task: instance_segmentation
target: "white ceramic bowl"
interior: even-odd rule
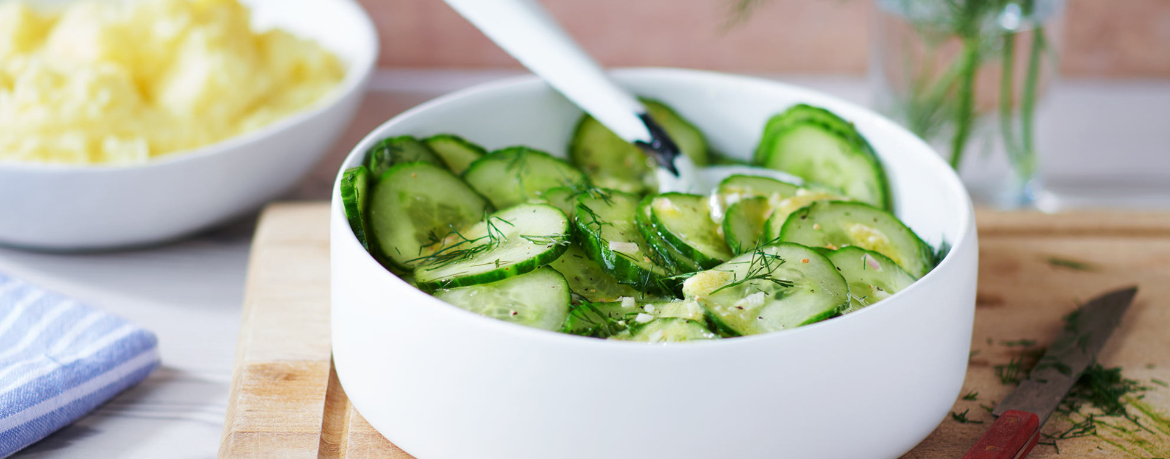
[[[716,150],[746,154],[753,149],[767,117],[799,102],[823,106],[854,122],[873,144],[889,172],[899,216],[932,245],[947,240],[954,247],[943,263],[917,283],[880,303],[850,315],[783,332],[709,342],[662,345],[608,341],[552,333],[485,318],[441,302],[398,279],[365,253],[348,227],[335,186],[331,216],[333,350],[337,373],[353,405],[372,425],[402,449],[422,459],[673,458],[895,458],[929,435],[947,413],[959,393],[966,369],[973,322],[978,250],[971,202],[956,176],[925,143],[895,124],[867,110],[815,92],[762,79],[675,69],[637,69],[614,72],[617,80],[637,93],[666,101],[703,130]],[[357,166],[366,147],[385,136],[455,132],[492,149],[521,143],[562,156],[580,111],[540,81],[528,76],[469,89],[423,104],[383,124],[358,145],[342,167]]]
[[[261,129],[190,152],[170,155],[135,166],[76,166],[0,163],[0,244],[52,250],[102,249],[155,243],[177,238],[238,216],[283,193],[303,177],[339,139],[356,112],[379,53],[375,27],[362,8],[354,0],[244,0],[252,8],[254,26],[261,28],[278,27],[315,40],[340,57],[346,65],[347,76],[330,100]],[[67,1],[39,1],[46,4],[61,4]]]

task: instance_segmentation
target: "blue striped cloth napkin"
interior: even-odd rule
[[[90,411],[119,393],[143,380],[159,364],[156,335],[121,318],[78,303],[70,299],[0,273],[0,458],[6,457],[80,418]]]

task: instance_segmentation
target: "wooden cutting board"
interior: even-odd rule
[[[1151,381],[1170,381],[1170,244],[1170,214],[1086,213],[1057,215],[982,212],[977,215],[981,245],[977,312],[970,365],[962,394],[977,393],[974,400],[957,400],[954,409],[976,423],[961,423],[948,417],[935,432],[904,458],[959,458],[993,419],[980,405],[991,405],[1011,391],[997,376],[995,370],[1026,350],[1018,341],[1035,340],[1040,347],[1054,339],[1062,327],[1061,317],[1082,301],[1108,289],[1135,284],[1141,286],[1137,301],[1099,358],[1106,366],[1123,366],[1125,376],[1154,388],[1129,407],[1146,431],[1125,420],[1109,418],[1090,436],[1055,441],[1061,458],[1104,457],[1170,457],[1170,389]],[[350,405],[332,370],[330,349],[328,205],[322,202],[272,205],[262,214],[252,249],[235,370],[220,452],[220,458],[410,458],[375,431]],[[1057,448],[1041,444],[1030,457],[1057,457]],[[886,423],[896,413],[849,413]],[[1058,435],[1070,423],[1056,418],[1044,430]]]

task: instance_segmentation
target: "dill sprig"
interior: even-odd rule
[[[446,241],[455,236],[454,242],[440,247],[431,254],[408,260],[407,263],[419,262],[423,265],[434,268],[444,267],[454,263],[471,259],[481,254],[493,250],[509,240],[506,235],[500,228],[501,223],[513,227],[511,222],[496,216],[489,216],[483,222],[486,228],[486,234],[471,240],[455,229],[439,240]]]
[[[962,400],[970,401],[974,401],[977,400],[978,392],[976,391],[970,391],[962,397]]]
[[[612,316],[604,312],[593,303],[585,302],[572,306],[568,315],[585,325],[567,332],[584,336],[604,338],[615,335],[628,327],[623,322],[629,323],[638,314],[637,310],[624,313],[617,317]]]
[[[568,245],[572,242],[563,234],[556,234],[552,235],[520,235],[520,237],[534,244],[550,246]]]
[[[529,149],[526,147],[512,147],[507,149],[512,155],[505,167],[506,171],[514,173],[517,180],[516,185],[522,196],[525,189],[524,183],[525,177],[529,174],[530,170],[528,163],[528,157]]]
[[[936,266],[942,262],[952,249],[951,244],[944,239],[940,243],[938,247],[932,252],[933,264]]]
[[[578,201],[577,208],[576,220],[583,223],[586,228],[595,231],[599,231],[604,225],[613,226],[613,224],[605,220],[590,207],[579,202]]]
[[[1096,266],[1090,263],[1082,261],[1059,257],[1054,256],[1046,257],[1046,261],[1050,266],[1057,267],[1061,267],[1073,270],[1080,271],[1093,272],[1098,270]]]
[[[726,289],[741,285],[747,282],[755,280],[761,280],[770,282],[781,288],[790,288],[795,285],[793,282],[772,277],[772,273],[787,261],[778,255],[768,253],[762,248],[757,248],[752,254],[747,271],[742,279],[737,279],[711,292],[713,294]],[[738,274],[733,273],[737,278]]]
[[[951,418],[957,422],[964,424],[983,424],[983,421],[979,421],[970,419],[967,416],[970,410],[968,409],[963,412],[959,413],[952,411],[950,414]]]

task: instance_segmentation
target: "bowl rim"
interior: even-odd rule
[[[787,92],[811,94],[870,117],[869,121],[877,124],[876,129],[897,131],[905,135],[916,150],[930,152],[925,161],[942,177],[950,190],[960,197],[959,234],[945,258],[932,270],[909,286],[881,302],[846,315],[790,329],[729,339],[705,340],[661,346],[647,346],[643,343],[585,337],[528,327],[479,315],[444,302],[406,282],[381,265],[361,244],[352,231],[330,232],[330,251],[337,241],[363,254],[363,264],[354,269],[374,268],[398,288],[409,288],[425,296],[427,308],[432,303],[439,305],[436,309],[447,317],[497,329],[501,333],[509,333],[560,345],[619,346],[623,349],[654,349],[658,352],[683,352],[700,347],[754,345],[762,341],[795,339],[811,333],[817,333],[834,323],[852,323],[882,309],[893,307],[888,300],[924,288],[920,284],[940,276],[937,272],[955,269],[950,267],[958,262],[952,254],[965,250],[971,244],[977,244],[973,203],[956,172],[921,138],[889,119],[866,107],[817,90],[765,78],[704,70],[664,67],[613,68],[608,72],[619,80],[624,77],[639,78],[685,77],[698,78],[713,78],[746,83],[771,85]],[[350,229],[340,199],[340,185],[342,176],[352,158],[365,152],[360,148],[389,126],[419,113],[456,100],[488,93],[542,84],[540,77],[531,74],[511,77],[476,85],[439,96],[417,105],[389,119],[373,129],[356,144],[341,164],[334,182],[330,202],[331,224],[343,224],[345,229]],[[331,309],[339,306],[334,302]]]
[[[351,24],[363,38],[370,41],[370,52],[348,62],[346,74],[341,83],[312,104],[257,129],[227,138],[217,142],[186,150],[178,150],[134,164],[71,164],[22,161],[0,161],[0,172],[67,173],[108,173],[164,167],[221,155],[259,141],[306,122],[337,106],[342,100],[361,89],[374,71],[380,51],[380,40],[372,18],[357,0],[331,0],[354,10],[361,19],[358,23]]]

